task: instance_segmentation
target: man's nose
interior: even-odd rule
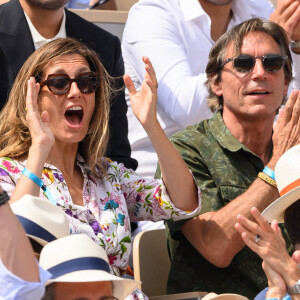
[[[256,79],[261,78],[265,79],[268,73],[263,66],[263,64],[262,59],[258,58],[255,58],[255,63],[254,67],[252,71],[252,79]]]

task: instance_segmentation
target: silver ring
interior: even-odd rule
[[[257,236],[256,234],[254,242],[257,243],[261,240],[261,238],[258,234]]]

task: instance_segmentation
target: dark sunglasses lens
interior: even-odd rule
[[[239,55],[238,57],[234,59],[234,66],[237,71],[241,73],[247,73],[251,71],[253,69],[255,62],[253,57],[248,55]]]
[[[263,60],[263,65],[266,71],[271,72],[275,72],[279,71],[282,67],[284,62],[284,59],[279,55],[277,55],[269,54],[265,56]]]
[[[66,77],[60,76],[56,76],[49,79],[48,78],[47,85],[50,91],[54,94],[59,95],[63,95],[67,93],[70,87],[70,83],[68,78]]]
[[[99,76],[98,76],[95,74],[81,74],[83,75],[79,75],[77,79],[77,83],[78,87],[82,93],[86,93],[87,94],[95,92],[99,86],[100,81]]]

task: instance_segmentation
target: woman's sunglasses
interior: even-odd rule
[[[73,82],[76,82],[78,88],[82,93],[87,94],[94,93],[98,89],[100,82],[100,77],[96,73],[92,72],[88,72],[77,75],[75,79],[71,79],[67,74],[52,74],[48,75],[47,80],[40,82],[40,87],[47,86],[50,92],[55,95],[64,95],[68,93],[70,89]]]
[[[287,58],[286,54],[282,56],[278,54],[267,54],[263,56],[259,56],[255,57],[250,55],[245,54],[241,54],[235,58],[229,58],[223,62],[220,66],[221,70],[228,62],[233,61],[233,65],[236,70],[241,73],[248,73],[252,71],[255,65],[256,61],[256,59],[260,59],[262,62],[263,67],[267,72],[274,73],[278,71],[282,68]]]

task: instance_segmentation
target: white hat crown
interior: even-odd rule
[[[280,195],[282,196],[288,192],[292,189],[300,185],[300,145],[296,145],[298,146],[293,147],[285,152],[280,158],[277,163],[275,167],[275,176],[276,182]]]
[[[75,234],[58,239],[46,245],[43,249],[41,253],[39,262],[41,267],[49,271],[52,275],[52,277],[47,284],[55,282],[86,282],[111,281],[114,287],[114,295],[120,299],[123,299],[131,293],[139,286],[139,283],[130,279],[126,279],[110,274],[109,262],[105,250],[99,245],[94,242],[91,238],[84,234]]]

